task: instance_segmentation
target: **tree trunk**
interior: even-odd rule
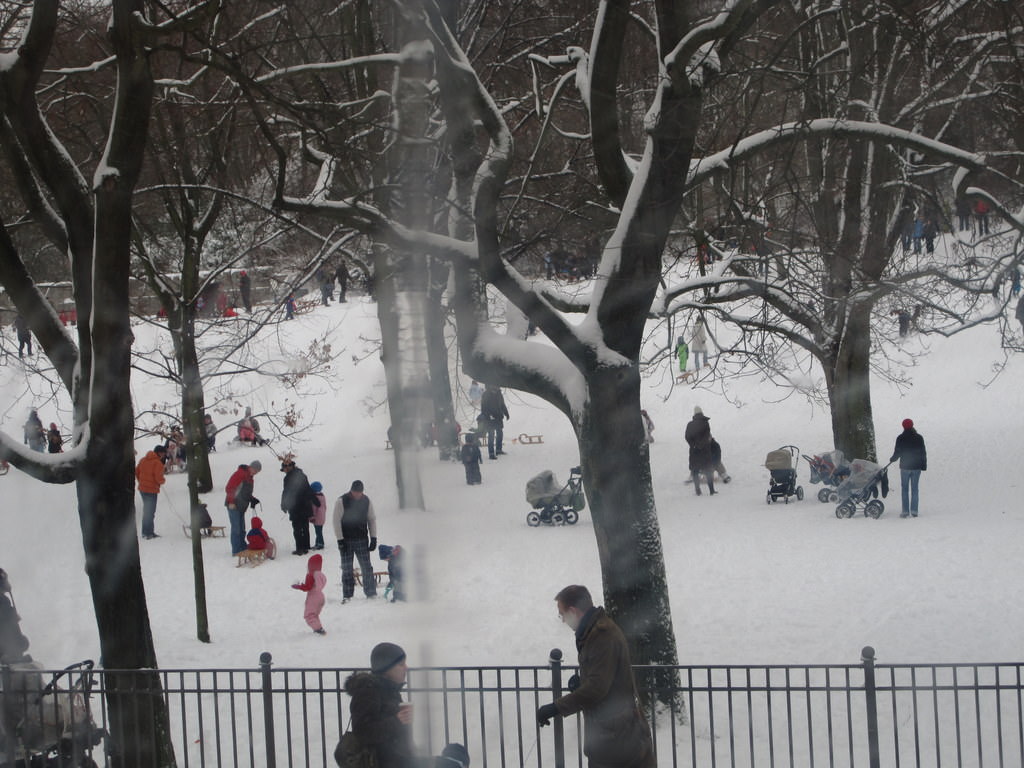
[[[191,536],[197,628],[197,638],[202,642],[210,642],[201,536],[197,515],[200,502],[199,494],[213,490],[204,421],[205,403],[195,343],[193,305],[188,305],[183,309],[189,315],[183,319],[179,360],[182,385],[182,410],[183,430],[186,437],[186,446]]]
[[[848,458],[862,458],[874,461],[876,457],[875,439],[869,381],[870,359],[870,306],[851,308],[843,336],[834,361],[823,361],[832,418],[835,447],[843,451]]]
[[[213,488],[212,475],[209,461],[208,444],[204,422],[205,408],[205,399],[194,335],[194,318],[188,317],[183,326],[179,361],[182,384],[182,413],[183,431],[186,437],[186,452],[189,481],[190,486],[194,484],[198,493],[209,493]]]
[[[441,427],[447,422],[456,423],[449,366],[450,357],[445,332],[446,313],[442,298],[448,280],[449,270],[447,265],[436,259],[431,259],[428,266],[429,276],[429,286],[426,300],[424,324],[431,394],[433,405],[433,421],[438,427],[438,447],[440,459],[447,458],[445,452],[457,447],[443,444],[449,432]]]
[[[637,366],[626,367],[602,368],[588,376],[589,397],[578,432],[583,477],[595,530],[603,578],[605,606],[627,636],[634,665],[677,665],[676,648],[656,506],[654,498],[648,450],[640,415],[640,378]],[[668,671],[642,684],[655,686],[660,700],[668,702],[677,675]]]
[[[134,419],[130,387],[131,335],[128,292],[131,191],[108,177],[96,194],[96,235],[92,330],[94,363],[90,408],[90,431],[85,460],[77,486],[84,549],[101,646],[102,663],[107,669],[128,671],[107,676],[106,703],[109,711],[113,767],[174,766],[167,712],[161,690],[144,589],[135,526],[134,487]]]
[[[376,295],[382,338],[382,352],[391,422],[389,433],[395,454],[396,479],[400,508],[424,508],[424,498],[418,464],[419,417],[417,413],[420,396],[413,388],[404,383],[402,331],[403,313],[399,311],[393,252],[382,245],[375,248]]]

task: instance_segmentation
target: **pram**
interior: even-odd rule
[[[93,661],[87,660],[69,666],[53,675],[49,683],[43,687],[39,665],[33,662],[12,665],[0,680],[0,768],[97,768],[92,756],[93,749],[106,737],[106,732],[95,724],[90,707],[90,696],[93,683]],[[59,688],[58,681],[65,676],[70,680],[75,677],[67,689]],[[13,754],[14,762],[8,760]]]
[[[563,487],[558,481],[551,470],[544,470],[526,483],[526,499],[533,508],[527,515],[528,526],[575,524],[579,517],[578,513],[585,507],[585,497],[583,489],[581,468],[577,466],[570,470],[569,480]]]
[[[798,500],[803,500],[804,496],[803,488],[797,484],[797,472],[795,466],[799,450],[795,445],[782,447],[767,454],[765,465],[770,472],[769,488],[766,498],[767,503],[771,504],[781,498],[788,504],[790,497],[795,495]]]
[[[852,517],[859,509],[863,510],[865,516],[877,519],[884,513],[884,503],[878,498],[879,492],[884,499],[888,494],[888,482],[887,471],[889,464],[883,466],[865,459],[854,459],[850,465],[850,474],[835,490],[841,500],[835,511],[836,517],[840,519]]]
[[[810,464],[810,480],[812,484],[822,483],[826,486],[820,490],[817,495],[820,502],[825,503],[835,503],[839,501],[839,497],[835,490],[850,474],[850,469],[846,462],[843,452],[839,450],[833,450],[811,456],[803,455],[803,458]]]

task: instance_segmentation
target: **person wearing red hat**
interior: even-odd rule
[[[927,469],[927,457],[924,439],[915,429],[913,420],[907,418],[902,421],[903,432],[897,437],[894,450],[890,463],[899,459],[901,479],[901,518],[917,517],[919,513],[919,482],[921,473]]]

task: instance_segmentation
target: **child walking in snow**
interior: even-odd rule
[[[311,549],[320,550],[324,549],[323,527],[326,520],[326,514],[327,504],[322,485],[319,481],[315,481],[309,486],[315,495],[319,505],[314,507],[313,514],[313,521],[315,532],[315,541]]]
[[[322,571],[322,556],[317,554],[310,557],[308,563],[306,579],[302,582],[292,584],[292,588],[302,591],[307,592],[304,610],[304,619],[316,634],[325,635],[319,616],[325,602],[324,589],[326,585],[326,577]]]
[[[480,466],[482,462],[482,456],[474,433],[467,433],[464,444],[461,449],[460,458],[465,467],[466,481],[467,485],[481,484],[482,480]]]
[[[385,600],[391,602],[406,600],[403,575],[404,571],[403,563],[404,559],[404,551],[400,545],[391,546],[385,545],[380,545],[378,552],[380,559],[388,563],[389,582],[384,594]]]

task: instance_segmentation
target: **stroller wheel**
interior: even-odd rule
[[[874,519],[878,519],[884,512],[884,505],[881,501],[874,499],[867,503],[865,510],[865,515]]]
[[[571,525],[576,523],[579,518],[578,513],[574,510],[570,509],[565,512],[565,522]]]
[[[560,511],[553,511],[551,515],[550,521],[552,525],[561,525],[565,524],[565,518],[564,514]]]
[[[766,494],[766,503],[770,504],[773,503],[773,497],[770,491]]]
[[[797,500],[802,501],[804,498],[804,491],[802,486],[798,486],[796,490],[796,496]]]
[[[527,516],[527,522],[529,526],[534,527],[538,527],[541,521],[540,516],[536,511],[530,511]]]
[[[833,490],[829,492],[828,502],[832,503],[837,503],[839,499],[838,493]]]
[[[845,501],[836,507],[836,516],[841,519],[846,518],[851,518],[856,510],[855,504],[849,501]]]
[[[827,488],[823,488],[817,493],[818,500],[822,503],[828,503],[830,500],[831,491]]]

